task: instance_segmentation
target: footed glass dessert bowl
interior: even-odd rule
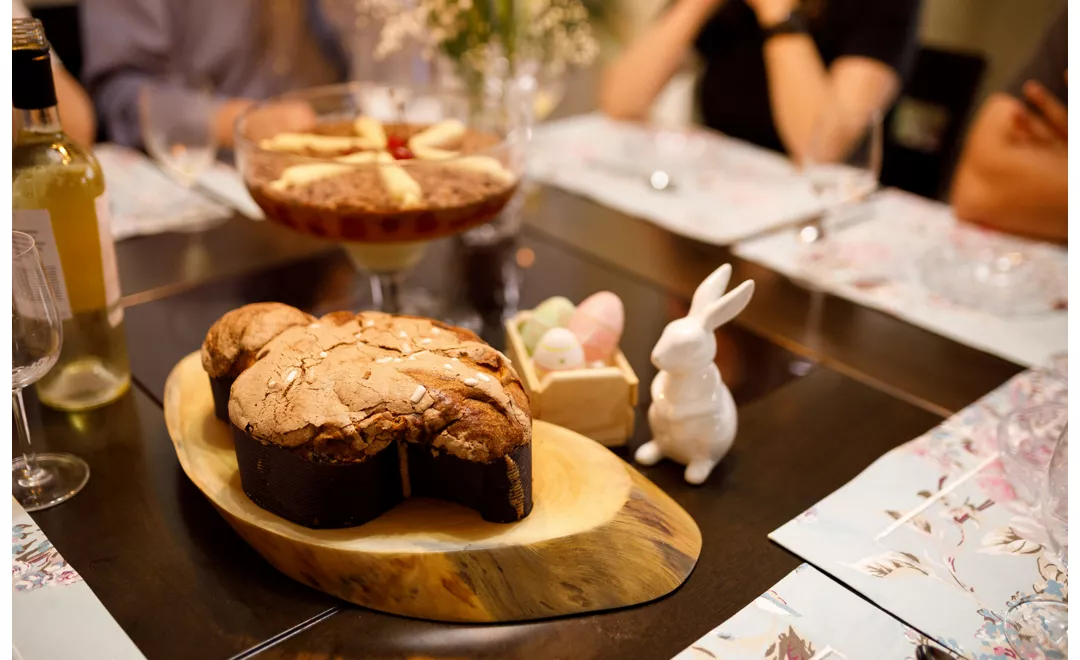
[[[354,82],[313,88],[276,97],[253,106],[239,118],[236,127],[236,159],[247,188],[268,219],[297,231],[341,243],[356,266],[372,278],[375,303],[385,311],[398,311],[400,277],[419,262],[429,241],[461,232],[494,219],[511,200],[521,178],[523,137],[519,114],[509,99],[486,101],[481,109],[465,95],[444,91]]]

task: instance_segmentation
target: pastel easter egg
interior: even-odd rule
[[[560,327],[566,327],[571,317],[575,312],[575,306],[567,298],[560,296],[555,296],[540,303],[520,327],[520,333],[527,351],[532,354],[540,340],[546,332],[553,328]]]
[[[537,344],[533,357],[534,365],[538,373],[542,375],[547,372],[582,368],[586,362],[581,344],[572,332],[565,328],[556,327],[547,331]]]
[[[616,351],[624,328],[624,309],[620,299],[616,294],[605,291],[594,294],[583,301],[569,321],[568,328],[578,339],[582,345],[586,361],[591,363],[597,361],[608,362]]]

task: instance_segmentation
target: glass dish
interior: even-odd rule
[[[513,197],[521,178],[523,163],[521,115],[509,99],[479,99],[438,89],[355,82],[293,92],[256,104],[238,119],[236,127],[236,157],[247,188],[268,219],[303,233],[340,243],[360,270],[372,277],[376,301],[385,311],[398,312],[398,284],[402,275],[422,258],[426,244],[434,239],[456,234],[494,219]],[[359,116],[378,120],[391,141],[386,149],[352,146],[335,149],[325,144],[281,150],[282,134],[311,134],[360,140],[352,125]],[[409,146],[412,135],[445,120],[457,120],[467,131],[457,144],[413,154]],[[393,187],[403,172],[417,185],[403,189]],[[373,160],[361,154],[365,152],[383,159]]]

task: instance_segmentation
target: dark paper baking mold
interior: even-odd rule
[[[222,377],[210,378],[210,380],[215,412],[215,416],[219,419],[226,422],[230,422],[229,409],[228,411],[231,387],[236,378]]]
[[[282,447],[263,444],[234,426],[235,447],[243,491],[260,507],[300,525],[312,528],[341,528],[361,525],[383,514],[405,499],[400,452],[396,441],[362,463],[337,464],[312,462]],[[455,502],[477,510],[485,521],[505,523],[518,521],[528,515],[532,507],[531,444],[523,445],[505,456],[487,463],[468,461],[421,444],[405,443],[409,494]]]

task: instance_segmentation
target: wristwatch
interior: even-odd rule
[[[787,34],[809,34],[809,26],[805,15],[800,8],[795,8],[790,12],[786,18],[770,26],[763,29],[763,34],[765,41],[775,36]]]

